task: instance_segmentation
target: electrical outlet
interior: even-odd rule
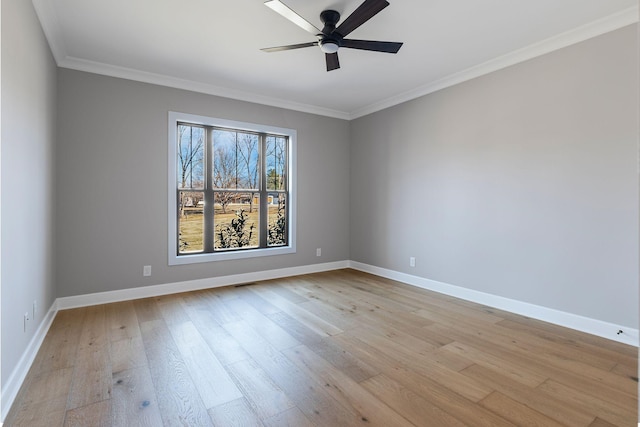
[[[149,265],[145,265],[147,266],[143,266],[143,276],[147,277],[150,276],[151,276],[151,266]]]
[[[29,312],[25,312],[24,315],[24,321],[23,328],[23,332],[26,332],[27,328],[27,323],[30,319],[29,318]]]
[[[416,263],[416,261],[415,257],[410,257],[409,260],[409,266],[411,267],[415,267]]]
[[[317,248],[316,251],[316,256],[319,257],[321,256],[322,252],[321,248]]]

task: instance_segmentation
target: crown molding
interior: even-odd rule
[[[36,12],[56,62],[59,67],[175,88],[302,112],[346,120],[352,120],[423,96],[466,81],[554,51],[638,22],[639,6],[630,7],[619,12],[485,62],[375,103],[367,105],[350,112],[341,111],[279,98],[270,97],[195,81],[77,58],[69,56],[63,41],[62,32],[57,15],[50,0],[32,0]]]
[[[55,60],[59,67],[62,60],[67,56],[67,52],[61,28],[56,11],[52,5],[50,0],[32,0],[33,5],[41,26]]]
[[[437,91],[528,60],[621,28],[639,22],[639,9],[637,5],[560,34],[506,54],[456,73],[444,77],[411,90],[361,108],[350,113],[350,119],[355,119],[420,97]]]
[[[341,119],[349,120],[349,113],[283,99],[259,95],[254,93],[237,90],[186,79],[123,67],[67,56],[62,60],[57,62],[59,67],[98,74],[185,90],[270,106]]]

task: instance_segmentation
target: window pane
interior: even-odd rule
[[[282,246],[287,244],[287,222],[286,195],[283,193],[269,193],[268,198],[268,227],[267,242],[268,246]]]
[[[286,157],[287,141],[285,137],[267,136],[266,157],[267,185],[267,190],[286,190],[286,172],[287,168]]]
[[[247,189],[253,189],[257,190],[259,187],[259,139],[258,135],[246,133],[238,132],[237,137],[238,171],[238,188]]]
[[[217,129],[213,131],[213,152],[214,150],[213,184],[214,188],[227,189],[233,189],[237,188],[236,184],[237,180],[236,136],[236,132]]]
[[[216,129],[213,133],[214,161],[213,180],[214,188],[227,189],[259,189],[259,136],[254,134],[227,130]]]
[[[203,243],[203,232],[204,228],[203,224],[204,192],[192,192],[180,191],[179,196],[178,216],[179,242],[178,253],[181,254],[197,252],[201,252],[204,250]]]
[[[242,248],[253,248],[259,246],[259,193],[235,192],[216,192],[214,196],[214,250],[226,250]]]
[[[178,188],[189,189],[187,188],[204,189],[204,128],[185,125],[178,125],[177,170],[177,182]]]

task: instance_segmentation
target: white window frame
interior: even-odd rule
[[[292,129],[235,121],[170,111],[168,117],[168,265],[182,265],[196,263],[242,259],[296,253],[296,193],[297,179],[296,156],[296,143],[297,131]],[[289,190],[287,203],[288,207],[288,245],[269,248],[259,248],[216,253],[177,254],[178,240],[176,170],[177,172],[177,142],[178,134],[177,130],[179,121],[200,125],[228,128],[253,132],[288,136],[289,146],[288,182]]]

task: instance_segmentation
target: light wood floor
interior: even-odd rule
[[[637,349],[581,333],[350,270],[343,270],[238,286],[63,311],[59,312],[5,423],[10,426],[297,426],[499,426],[637,426]]]

